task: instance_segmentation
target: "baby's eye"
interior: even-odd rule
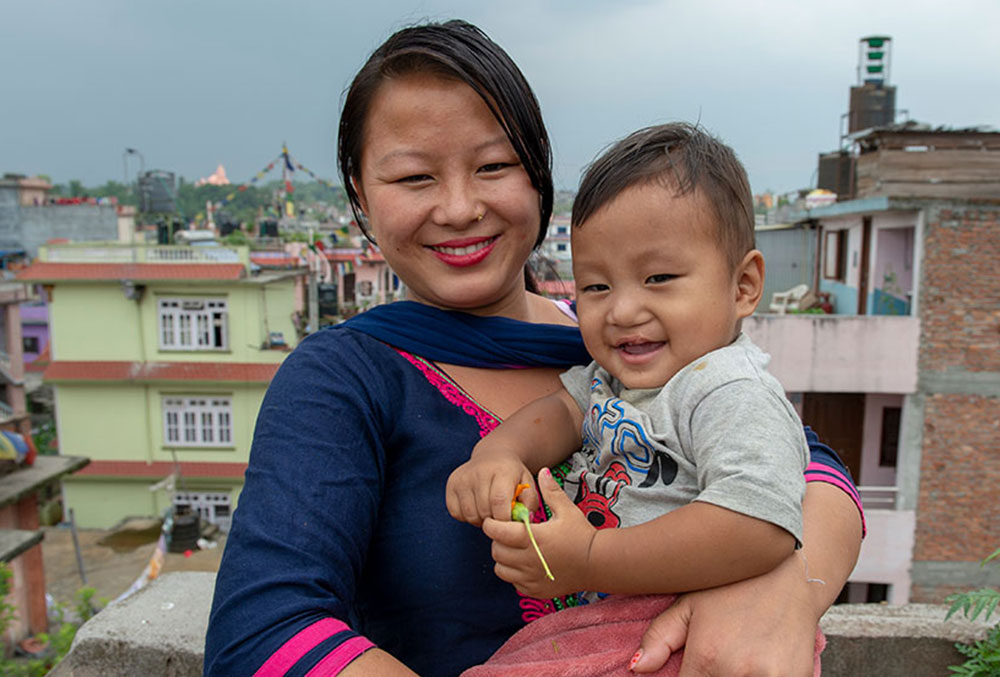
[[[597,293],[607,291],[610,287],[605,284],[600,283],[596,284],[585,285],[581,290],[586,293]]]
[[[402,177],[396,180],[397,183],[418,183],[431,180],[430,175],[424,174],[415,174]]]
[[[656,274],[650,276],[646,278],[646,284],[661,284],[669,281],[675,278],[677,275],[667,274]]]

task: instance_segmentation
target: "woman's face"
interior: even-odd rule
[[[540,214],[539,197],[507,137],[483,100],[465,83],[430,74],[412,74],[384,81],[372,99],[365,125],[358,194],[374,235],[389,264],[407,285],[410,299],[446,309],[458,309],[479,314],[519,316],[525,308],[523,269],[538,233]]]

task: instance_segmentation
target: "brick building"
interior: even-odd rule
[[[803,417],[843,454],[861,488],[869,518],[869,536],[851,581],[888,590],[888,601],[940,602],[950,592],[1000,584],[1000,567],[980,567],[980,560],[1000,546],[1000,504],[995,493],[1000,480],[1000,206],[1000,133],[897,125],[869,130],[858,136],[857,181],[850,199],[808,211],[800,222],[817,243],[812,287],[833,302],[836,316],[790,321],[811,322],[814,338],[779,339],[766,318],[751,326],[782,368],[782,352],[806,349],[812,372],[841,360],[838,374],[826,373],[821,383],[795,384],[802,376],[789,374],[786,389],[801,392]],[[815,349],[825,334],[827,350]],[[880,356],[872,361],[865,357],[875,351]]]

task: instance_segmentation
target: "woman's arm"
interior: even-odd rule
[[[671,651],[685,647],[681,676],[776,675],[813,675],[814,636],[819,619],[836,598],[854,567],[860,549],[862,525],[854,498],[834,484],[814,481],[808,484],[803,505],[804,528],[803,547],[776,569],[762,576],[725,586],[686,595],[650,625],[641,643],[642,656],[633,668],[637,672],[651,672],[663,664]]]
[[[355,591],[377,518],[383,479],[379,394],[391,400],[372,379],[373,370],[366,355],[340,332],[324,332],[308,339],[284,362],[271,384],[260,409],[245,482],[219,571],[206,640],[205,675],[229,675],[276,674],[322,666],[329,674],[372,647],[370,642],[349,627]]]

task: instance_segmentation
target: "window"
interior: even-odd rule
[[[178,397],[163,398],[164,444],[170,446],[205,447],[232,447],[232,417],[231,402],[228,397],[201,396],[193,397]]]
[[[559,243],[556,248],[558,252],[564,252],[568,249],[567,245],[563,243]]]
[[[221,491],[189,492],[178,492],[174,494],[173,503],[175,508],[182,513],[190,511],[198,513],[202,521],[217,525],[224,532],[228,532],[231,522],[232,500],[229,491],[219,490]]]
[[[882,421],[880,445],[880,453],[879,466],[884,467],[893,467],[897,466],[898,443],[900,431],[901,407],[885,407],[882,411]]]
[[[841,281],[846,281],[847,230],[826,231],[824,245],[823,274],[825,279]]]
[[[22,341],[24,353],[39,353],[39,339],[35,336],[23,336]]]
[[[227,301],[221,298],[161,298],[158,303],[160,349],[173,350],[223,350],[228,348]]]

